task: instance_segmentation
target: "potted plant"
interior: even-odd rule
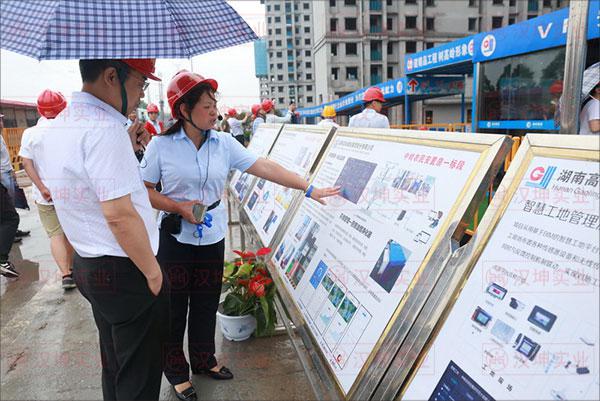
[[[234,251],[239,257],[235,261],[225,263],[223,278],[223,291],[227,294],[217,314],[219,318],[221,328],[224,335],[228,340],[241,341],[250,337],[254,331],[257,337],[272,335],[274,331],[276,320],[276,315],[274,307],[275,286],[266,267],[267,256],[272,252],[270,248],[261,248],[256,253],[250,252]]]

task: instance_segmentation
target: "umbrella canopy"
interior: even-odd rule
[[[600,62],[598,62],[589,67],[585,70],[583,75],[582,90],[582,102],[586,98],[593,89],[600,81]]]
[[[5,0],[0,3],[1,22],[0,27],[1,47],[39,60],[64,59],[172,58],[187,58],[207,52],[256,40],[257,36],[244,20],[223,0],[67,0],[25,1]]]

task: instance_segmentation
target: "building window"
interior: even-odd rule
[[[279,17],[275,17],[274,20],[275,23],[279,23],[281,22],[281,18]]]
[[[355,6],[356,4],[356,0],[344,0],[344,5],[349,6]]]
[[[338,78],[339,70],[340,69],[336,67],[331,69],[331,79],[333,80],[337,80]]]
[[[266,7],[266,11],[269,12],[271,11],[271,9],[270,5],[267,5]]]
[[[279,4],[275,4],[273,7],[274,11],[280,11],[280,6]]]
[[[284,89],[281,85],[279,88],[278,86],[278,91],[279,93],[283,93]]]
[[[390,41],[390,42],[387,43],[387,54],[389,55],[393,55],[394,43]]]
[[[426,30],[432,31],[435,29],[434,26],[434,21],[435,21],[433,17],[427,17],[426,20]]]
[[[268,34],[269,36],[272,35],[272,29],[268,29]]]
[[[416,42],[414,41],[406,41],[405,44],[405,53],[414,53],[417,51],[416,48]]]
[[[311,55],[311,51],[310,50],[306,50],[305,52],[305,56],[308,57],[312,56]]]
[[[306,46],[307,45],[310,45],[311,41],[310,38],[306,38],[304,42]]]
[[[516,0],[509,0],[509,7],[515,7],[516,5]]]
[[[308,103],[312,103],[313,101],[313,97],[311,96],[307,96],[307,101]]]
[[[355,18],[346,18],[344,19],[345,25],[345,30],[352,31],[356,30],[357,28],[357,19]]]
[[[306,90],[308,91],[312,91],[313,90],[312,85],[307,85]]]
[[[306,79],[308,80],[312,80],[312,75],[311,73],[307,73],[306,75]]]
[[[433,110],[425,110],[425,124],[433,124]]]
[[[306,62],[305,65],[307,69],[313,68],[312,67],[312,63],[310,62]]]
[[[417,17],[415,16],[406,16],[405,19],[405,29],[416,29],[417,25]]]
[[[337,56],[337,50],[338,48],[337,43],[332,43],[331,46],[331,52],[332,56]]]
[[[276,28],[275,30],[275,34],[278,35],[282,34],[281,33],[281,29],[280,28]]]
[[[435,0],[426,0],[426,5],[427,7],[431,7],[435,6]]]
[[[357,55],[357,44],[355,43],[346,43],[345,46],[345,54],[348,55]]]
[[[310,21],[310,15],[304,15],[303,18],[303,20],[307,22],[308,21]]]
[[[270,17],[269,18],[268,16],[267,21],[269,24],[272,22],[272,18]]]
[[[298,46],[300,45],[300,39],[295,39],[295,45]]]
[[[349,80],[357,80],[358,76],[358,67],[346,67],[346,79]]]
[[[492,3],[494,5],[503,5],[503,0],[493,0]]]
[[[278,100],[278,101],[280,104],[284,104],[285,103],[285,99],[282,97],[281,96]]]
[[[337,18],[331,18],[330,21],[330,31],[333,32],[337,31]]]
[[[270,48],[272,48],[273,47],[273,43],[270,39],[268,42]]]
[[[303,3],[303,9],[306,10],[310,9],[310,3]]]
[[[477,5],[477,0],[469,0],[468,6],[471,7],[476,7]]]
[[[276,40],[275,43],[276,47],[281,47],[282,45],[282,41],[280,40]]]
[[[405,3],[408,4],[417,4],[417,0],[406,0]]]
[[[336,0],[329,0],[329,6],[331,7],[335,7],[336,5]]]
[[[306,26],[308,27],[304,27],[304,33],[310,33],[310,27]]]
[[[434,47],[435,43],[433,42],[426,42],[425,44],[425,48],[428,49],[430,49]]]
[[[386,30],[389,31],[393,31],[393,26],[394,26],[393,22],[393,18],[391,17],[387,17],[386,24]]]
[[[282,63],[278,63],[277,65],[277,69],[282,69],[283,68],[283,64]]]
[[[475,31],[477,30],[476,26],[477,22],[477,18],[469,18],[468,21],[468,31]]]
[[[499,16],[494,16],[496,17],[492,17],[492,29],[494,29],[502,27],[503,17]]]
[[[299,22],[299,17],[300,16],[296,15],[294,17],[294,22],[297,22],[295,23]]]
[[[562,6],[562,2],[561,0],[557,0],[556,3],[556,7],[559,8]]]
[[[283,75],[277,75],[277,80],[281,82],[282,80],[283,82]]]
[[[387,69],[387,79],[393,79],[394,77],[394,70],[393,66],[388,66]]]
[[[509,25],[511,25],[515,23],[516,22],[515,17],[509,17],[508,24]]]

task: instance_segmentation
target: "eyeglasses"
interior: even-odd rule
[[[137,80],[143,84],[140,87],[139,85],[140,90],[144,91],[148,88],[150,83],[145,80],[147,79],[142,79],[135,76],[136,75],[129,74],[129,75]]]

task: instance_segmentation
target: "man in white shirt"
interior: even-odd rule
[[[317,125],[317,126],[322,127],[333,127],[331,126],[338,128],[339,126],[340,125],[335,122],[336,112],[334,107],[330,105],[326,106],[325,106],[321,114],[322,118],[322,119]]]
[[[237,116],[238,114],[236,109],[230,108],[226,115],[226,119],[230,127],[230,133],[240,144],[244,145],[244,130],[243,125],[247,122],[251,115],[251,114],[247,112],[244,119],[238,119]]]
[[[292,123],[292,116],[293,110],[288,109],[285,116],[281,117],[275,115],[275,109],[273,101],[269,99],[265,99],[261,105],[262,109],[266,114],[266,123]]]
[[[265,114],[260,104],[256,104],[252,106],[252,112],[254,119],[252,126],[252,135],[254,135],[258,129],[258,128],[261,124],[265,123]]]
[[[51,193],[41,179],[37,169],[37,164],[33,157],[33,150],[36,146],[40,138],[41,128],[48,125],[50,119],[54,119],[67,105],[65,97],[59,92],[55,92],[47,89],[42,92],[37,100],[37,109],[41,116],[36,126],[27,129],[23,132],[19,154],[22,158],[23,167],[32,181],[32,197],[37,206],[40,220],[50,240],[50,247],[53,258],[62,273],[62,288],[67,291],[76,287],[72,274],[72,267],[74,251],[63,231],[51,198]]]
[[[33,154],[44,182],[49,189],[64,232],[76,251],[73,266],[74,278],[81,293],[90,302],[99,332],[102,361],[102,384],[104,400],[155,400],[159,398],[163,361],[162,354],[168,331],[168,296],[162,291],[163,276],[155,256],[158,248],[158,228],[134,153],[150,138],[144,129],[125,131],[126,116],[137,107],[148,85],[147,79],[160,80],[153,75],[155,59],[127,59],[123,60],[80,60],[79,65],[83,83],[82,91],[73,93],[70,105],[44,128]]]
[[[591,99],[584,105],[580,114],[580,124],[579,135],[596,135],[600,134],[600,84],[597,84],[590,94]]]
[[[385,115],[381,114],[382,106],[385,101],[384,96],[380,88],[376,87],[372,87],[367,90],[363,96],[363,100],[365,108],[362,112],[351,117],[349,123],[348,127],[375,128],[389,128],[390,126],[388,118]]]

